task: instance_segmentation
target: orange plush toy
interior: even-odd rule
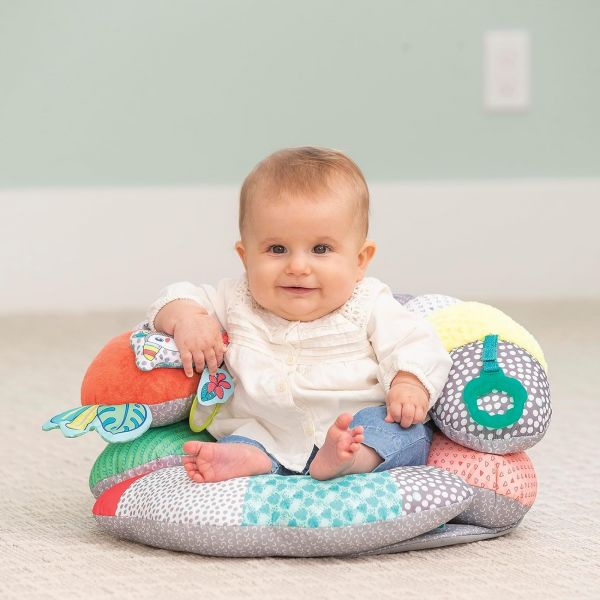
[[[120,335],[109,341],[92,362],[84,377],[81,393],[81,406],[56,415],[43,425],[44,431],[59,428],[66,437],[76,437],[94,429],[108,442],[126,442],[141,436],[150,426],[157,427],[171,424],[188,418],[200,381],[200,375],[195,374],[189,379],[181,367],[179,353],[170,338],[145,329],[138,329]]]

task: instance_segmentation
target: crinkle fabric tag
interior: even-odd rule
[[[136,366],[143,371],[150,371],[156,368],[183,368],[180,353],[172,337],[166,335],[162,333],[149,331],[145,329],[141,329],[133,332],[130,338],[130,343],[135,356]]]

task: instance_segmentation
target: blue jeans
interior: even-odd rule
[[[364,426],[364,439],[363,444],[373,449],[383,460],[372,472],[379,472],[401,466],[418,465],[426,464],[433,434],[433,426],[431,421],[423,424],[415,424],[407,428],[403,428],[397,423],[388,423],[384,421],[387,412],[385,406],[363,408],[355,414],[349,427]],[[243,443],[256,446],[268,455],[272,462],[272,468],[271,473],[281,475],[308,475],[310,465],[319,450],[315,445],[304,469],[300,472],[291,471],[285,467],[258,442],[248,437],[236,435],[229,435],[218,440],[219,443]]]

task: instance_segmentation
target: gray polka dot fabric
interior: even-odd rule
[[[549,384],[543,368],[531,355],[521,348],[508,342],[498,341],[497,362],[507,376],[518,379],[527,391],[527,398],[522,416],[512,425],[496,429],[492,429],[479,424],[472,419],[463,398],[463,393],[466,383],[479,376],[483,366],[482,357],[482,342],[478,341],[452,351],[453,366],[440,398],[429,414],[441,431],[452,440],[467,447],[484,452],[499,454],[506,454],[522,451],[536,444],[544,435],[548,427],[551,415]],[[493,391],[477,400],[478,407],[492,415],[501,414],[513,406],[513,399],[500,391]]]
[[[457,503],[461,503],[473,494],[461,479],[457,481],[456,477],[446,471],[431,467],[417,466],[395,469],[389,471],[402,493],[403,502],[402,507],[402,515],[417,514],[441,507],[449,507]]]
[[[398,293],[394,293],[393,296],[400,304],[404,305],[409,301],[414,298],[414,296],[410,294]]]
[[[405,303],[405,307],[411,311],[423,317],[426,317],[433,312],[447,307],[461,301],[457,299],[449,296],[437,294],[428,294],[415,297]]]
[[[118,483],[142,474],[151,472],[168,467],[179,466],[182,464],[182,455],[169,455],[145,463],[105,478],[98,482],[95,486],[91,487],[91,491],[96,499],[105,491],[109,489]]]

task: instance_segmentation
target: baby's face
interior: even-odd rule
[[[247,215],[242,242],[236,243],[236,249],[245,265],[250,290],[255,300],[264,308],[287,320],[296,321],[309,321],[322,317],[343,305],[351,295],[355,285],[361,278],[375,251],[375,243],[364,241],[357,226],[354,202],[329,194],[315,201],[292,198],[278,201],[262,200],[254,203]]]

